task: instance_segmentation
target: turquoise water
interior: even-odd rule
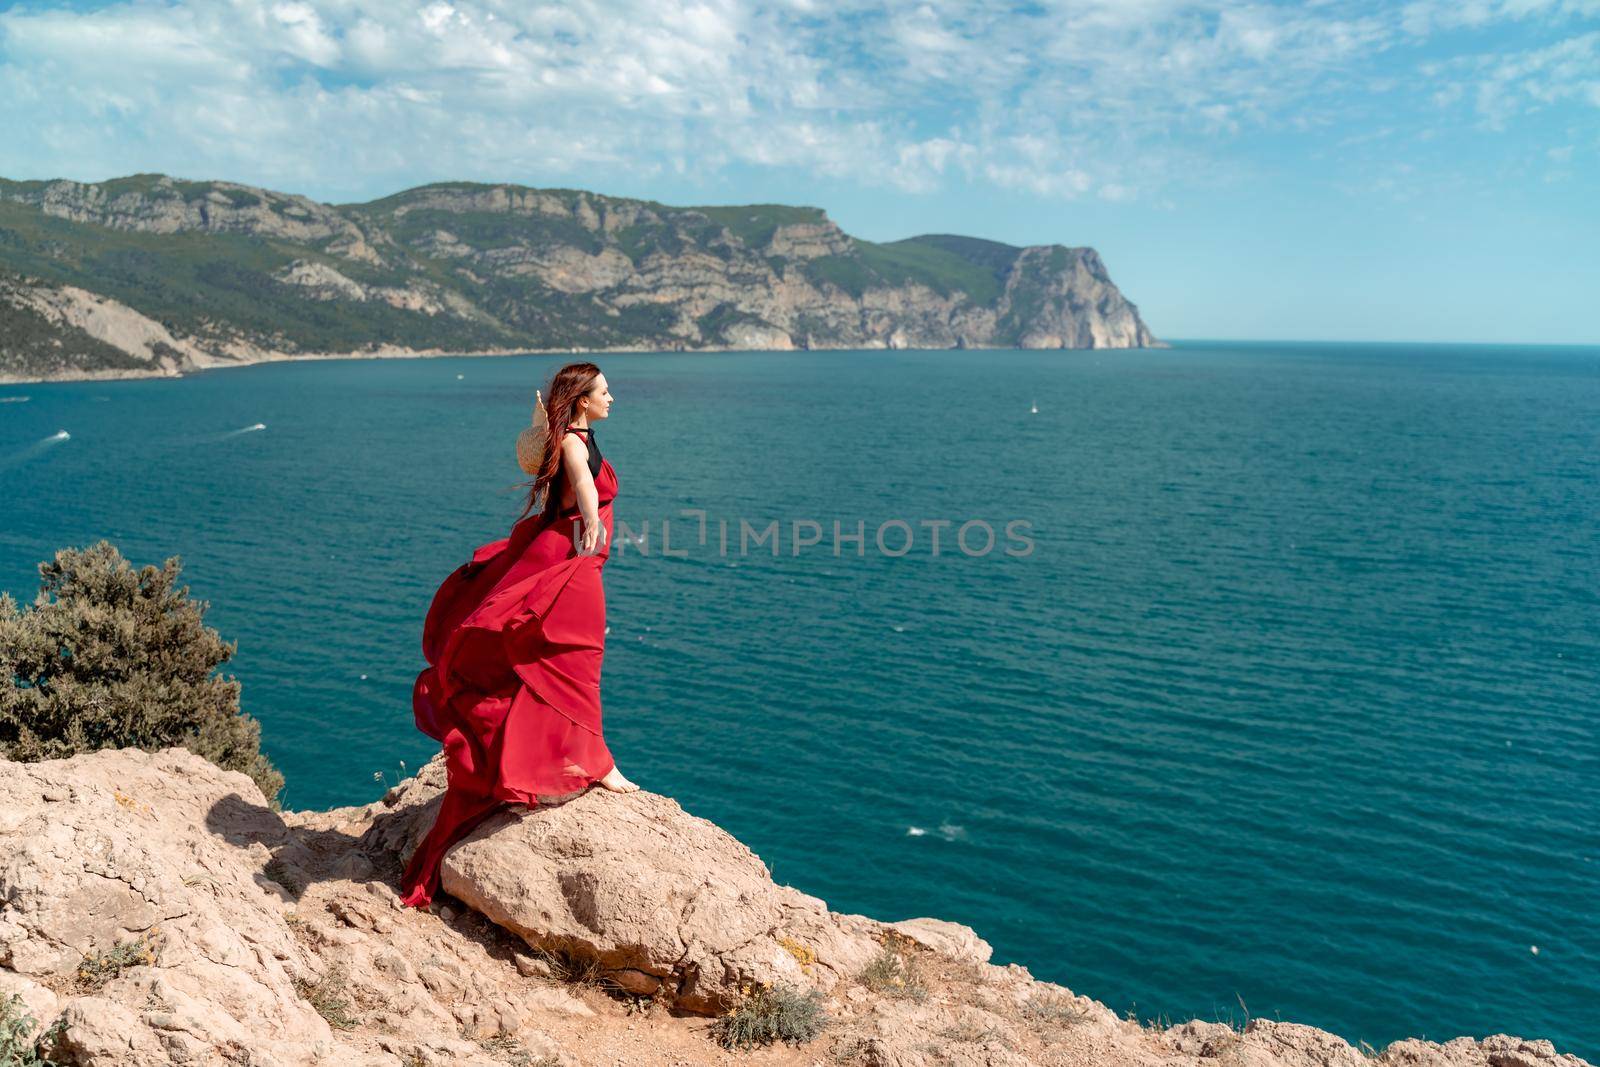
[[[625,773],[747,841],[785,881],[845,909],[888,919],[928,914],[972,924],[1007,960],[1146,1018],[1278,1016],[1370,1041],[1512,1031],[1600,1060],[1600,739],[1600,348],[1187,343],[1169,351],[624,354],[598,356],[617,401],[599,439],[620,476],[617,518],[648,538],[648,556],[619,545],[608,567],[607,735]],[[138,563],[179,554],[209,622],[240,646],[234,669],[296,808],[365,802],[433,751],[409,720],[421,621],[435,586],[478,545],[503,535],[518,509],[513,443],[534,389],[562,359],[529,357],[273,364],[167,381],[0,386],[0,439],[0,587],[27,597],[52,550],[108,536]],[[780,524],[780,546],[739,551],[739,521]],[[997,534],[989,554],[963,554],[955,528],[976,518]],[[898,518],[914,536],[906,555],[878,553],[873,531]],[[792,555],[791,522],[818,523],[823,540]],[[833,555],[832,521],[867,537]],[[937,556],[922,524],[948,520]],[[683,508],[707,513],[707,545]]]

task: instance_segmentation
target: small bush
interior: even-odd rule
[[[858,977],[860,982],[872,991],[899,999],[908,999],[918,1002],[924,1001],[929,994],[919,966],[910,954],[891,945],[886,945],[872,961],[867,964]]]
[[[1034,993],[1021,1007],[1021,1013],[1029,1021],[1038,1024],[1067,1027],[1075,1026],[1089,1019],[1088,1013],[1073,996],[1063,992]]]
[[[264,866],[263,873],[265,877],[281,886],[298,900],[304,893],[308,883],[305,877],[280,857],[273,856]]]
[[[39,1054],[39,1047],[58,1033],[62,1025],[60,1021],[49,1031],[33,1034],[38,1022],[27,1013],[25,1004],[19,995],[13,994],[0,1003],[0,1067],[56,1067],[54,1062]]]
[[[95,992],[129,968],[156,964],[159,951],[159,932],[155,927],[133,939],[117,942],[107,952],[85,955],[74,974],[74,985],[79,992]]]
[[[152,751],[171,746],[184,747],[222,767],[250,775],[275,810],[284,779],[260,751],[260,723],[239,710],[239,682],[212,674],[237,651],[202,621],[208,603],[190,600],[187,587],[176,586],[182,564],[177,556],[136,570],[109,541],[101,541],[86,549],[62,549],[51,562],[39,564],[40,590],[32,604],[21,608],[9,594],[0,593],[0,757],[22,762],[57,758],[109,748],[133,747]]]
[[[353,1029],[358,1023],[351,1011],[351,1006],[344,994],[347,983],[343,967],[337,966],[331,968],[320,978],[313,981],[298,976],[292,980],[297,994],[307,1001],[332,1027],[339,1029]]]
[[[780,983],[772,987],[758,987],[718,1018],[714,1026],[714,1035],[718,1044],[727,1049],[740,1049],[782,1041],[802,1043],[813,1040],[830,1021],[822,1009],[823,998],[819,991],[811,990],[803,994],[790,985]]]
[[[514,1067],[559,1067],[559,1059],[547,1056],[537,1057],[513,1037],[502,1035],[478,1041],[479,1046],[490,1054]]]

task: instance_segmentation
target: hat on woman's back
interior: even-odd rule
[[[522,430],[516,441],[516,448],[519,465],[524,472],[534,476],[538,475],[549,430],[547,413],[540,392],[536,389],[536,402],[532,413],[531,424]]]

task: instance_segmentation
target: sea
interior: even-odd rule
[[[1600,347],[1188,341],[1160,350],[648,353],[282,362],[155,380],[0,385],[0,587],[26,603],[55,550],[108,538],[137,565],[180,557],[183,582],[236,653],[229,664],[295,810],[367,803],[438,749],[415,728],[409,703],[424,616],[437,585],[478,546],[505,536],[525,501],[513,443],[548,377],[569,359],[595,358],[615,399],[596,436],[619,476],[616,539],[604,573],[609,631],[602,681],[606,737],[627,776],[734,833],[769,863],[778,881],[879,920],[932,916],[971,925],[1008,962],[1146,1021],[1279,1019],[1321,1026],[1357,1043],[1512,1032],[1600,1062]]]

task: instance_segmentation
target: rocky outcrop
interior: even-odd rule
[[[846,235],[821,209],[778,205],[679,207],[577,191],[451,183],[427,186],[366,204],[338,206],[226,182],[184,182],[155,174],[101,182],[0,182],[0,270],[31,277],[37,285],[90,292],[158,322],[179,350],[195,349],[181,369],[213,363],[371,351],[514,351],[962,347],[1117,348],[1159,345],[1092,249],[1047,245],[1025,247],[936,234],[878,245]],[[22,358],[8,352],[0,335],[0,370]]]
[[[591,791],[532,815],[516,807],[496,815],[448,855],[442,869],[443,889],[535,948],[585,958],[629,992],[657,997],[682,1010],[712,1015],[736,1002],[741,986],[782,982],[830,993],[872,961],[887,927],[864,917],[833,914],[822,901],[773,882],[762,860],[723,829],[686,813],[674,800],[645,792],[624,801],[602,791]],[[406,858],[433,821],[444,786],[443,765],[437,760],[389,795],[397,817],[385,820],[367,844]],[[975,959],[975,943],[962,946]]]
[[[76,286],[44,284],[37,279],[0,275],[0,382],[46,378],[100,379],[165,376],[222,365],[233,365],[271,358],[271,353],[238,336],[214,336],[204,343],[172,333],[165,325],[118,301]]]
[[[1156,342],[1134,308],[1112,282],[1100,258],[1092,248],[1065,249],[1057,248],[1025,248],[1017,259],[1000,306],[999,319],[1015,333],[1020,348],[1129,348],[1150,346]]]
[[[1197,1021],[1166,1028],[1141,1025],[1016,966],[989,963],[989,946],[967,927],[926,917],[893,923],[830,912],[823,902],[773,882],[758,858],[725,832],[659,795],[592,792],[498,813],[446,857],[443,895],[428,913],[397,905],[399,865],[434,817],[444,776],[437,760],[372,804],[321,812],[272,812],[251,779],[178,749],[108,751],[25,765],[0,761],[0,1002],[16,996],[53,1061],[63,1065],[219,1064],[490,1067],[499,1063],[660,1067],[725,1063],[996,1067],[1197,1067],[1233,1063],[1257,1067],[1588,1067],[1544,1042],[1507,1037],[1398,1042],[1372,1057],[1316,1028],[1260,1019],[1242,1028]],[[713,1043],[704,1014],[739,1000],[743,989],[779,981],[822,996],[828,1024],[809,1045],[773,1046],[735,1057]]]
[[[226,182],[184,182],[162,175],[138,175],[98,184],[66,181],[0,183],[0,197],[33,206],[47,216],[119,230],[149,234],[232,233],[302,242],[327,241],[338,245],[347,257],[378,263],[382,260],[365,245],[364,235],[352,221],[333,208],[302,197]]]
[[[163,325],[116,301],[74,286],[51,287],[19,279],[15,284],[0,286],[0,298],[20,310],[30,311],[65,334],[80,334],[126,354],[147,367],[152,374],[169,375],[213,365],[217,357],[190,340],[173,336]]]

